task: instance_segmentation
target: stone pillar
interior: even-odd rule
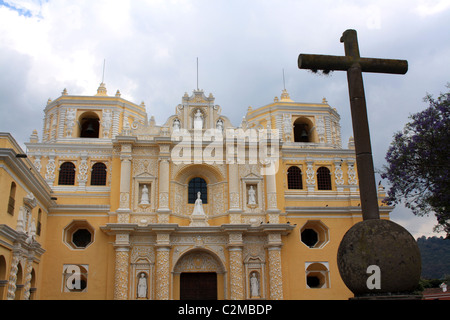
[[[53,151],[48,157],[48,161],[46,166],[45,179],[47,183],[50,187],[52,187],[56,177],[55,172],[56,166],[55,159],[55,155]]]
[[[131,152],[132,148],[131,144],[122,144],[121,159],[121,165],[120,188],[120,206],[118,210],[118,223],[129,223],[130,205],[130,190],[131,168]]]
[[[230,300],[242,300],[245,298],[244,291],[244,279],[243,256],[243,246],[242,233],[231,233],[229,236],[229,245],[228,245],[230,264],[230,293],[231,291]]]
[[[233,163],[228,165],[229,171],[229,198],[230,208],[229,213],[230,219],[230,223],[237,224],[241,223],[241,216],[242,210],[240,206],[239,182],[239,170],[238,164]]]
[[[129,252],[130,248],[129,243],[129,234],[116,234],[115,253],[115,273],[114,296],[114,300],[128,300],[128,291],[129,269]]]
[[[159,163],[159,206],[157,211],[158,213],[158,223],[169,223],[169,216],[170,212],[169,205],[169,178],[170,180],[169,174],[170,170],[169,161],[167,158],[162,158]]]
[[[283,300],[283,281],[282,277],[281,256],[281,234],[268,234],[268,249],[269,271],[270,300]]]
[[[280,211],[278,208],[277,203],[276,182],[276,178],[275,173],[271,174],[266,175],[267,201],[267,207],[268,221],[271,223],[279,223],[279,215]]]
[[[25,275],[24,288],[24,300],[29,300],[30,298],[30,292],[32,276],[33,256],[33,255],[31,252],[27,259],[26,271]]]
[[[306,177],[306,181],[307,189],[308,193],[313,192],[315,191],[316,179],[316,173],[315,173],[313,161],[307,161],[306,164],[307,164]]]
[[[170,233],[161,233],[157,235],[156,260],[156,300],[169,300],[170,296],[169,294],[170,282]]]
[[[77,190],[81,191],[85,191],[86,185],[88,181],[88,173],[89,167],[87,161],[88,157],[87,154],[82,154],[81,157],[81,161],[77,169],[78,174],[77,175],[78,186]]]
[[[20,259],[20,253],[16,251],[18,250],[13,250],[13,256],[11,264],[10,272],[8,281],[7,296],[7,300],[13,300],[15,299],[16,287],[17,274],[18,270],[18,266]]]

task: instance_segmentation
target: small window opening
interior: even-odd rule
[[[301,241],[306,245],[309,247],[314,247],[317,243],[319,239],[318,235],[316,231],[312,229],[305,229],[301,234]]]
[[[87,247],[87,245],[91,243],[92,239],[92,235],[90,231],[86,229],[80,229],[76,231],[75,231],[72,236],[72,242],[79,248],[83,248]]]

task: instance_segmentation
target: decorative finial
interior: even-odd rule
[[[281,96],[281,97],[280,101],[287,102],[293,102],[293,100],[291,100],[289,94],[286,89],[283,89]]]
[[[33,131],[30,137],[30,143],[38,143],[38,133],[36,129],[34,130]]]
[[[118,89],[115,95],[117,97],[121,97],[121,94],[119,90]]]
[[[105,83],[102,82],[99,87],[97,91],[96,97],[97,96],[107,96],[107,90],[105,86]]]
[[[63,91],[62,90],[62,95],[68,95],[68,93],[65,87]]]

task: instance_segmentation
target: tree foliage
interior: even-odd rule
[[[431,283],[431,287],[438,287],[442,283],[443,279],[450,281],[450,240],[439,237],[427,237],[423,236],[417,239],[417,243],[421,253],[422,267],[422,278],[429,279],[435,279],[434,283]]]
[[[431,95],[427,95],[424,99],[430,106],[423,111],[410,115],[411,121],[406,124],[403,130],[394,134],[394,138],[385,158],[388,164],[383,169],[381,176],[389,180],[391,185],[385,201],[389,204],[400,203],[403,199],[406,207],[410,208],[415,215],[421,216],[431,213],[435,214],[438,222],[434,231],[445,231],[450,239],[450,175],[449,170],[450,148],[450,92],[441,95],[435,100]],[[450,89],[450,85],[446,86]]]

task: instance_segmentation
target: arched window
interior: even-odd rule
[[[75,165],[71,162],[64,162],[60,167],[58,184],[61,185],[74,185],[75,183]]]
[[[96,114],[88,113],[87,115],[83,116],[82,117],[80,121],[81,130],[80,131],[80,137],[83,138],[99,138],[99,130],[100,126],[99,119]]]
[[[292,166],[288,169],[287,173],[288,187],[288,189],[302,189],[302,176],[301,169],[296,166]]]
[[[205,180],[201,178],[197,177],[190,180],[188,186],[188,203],[194,203],[197,198],[197,193],[201,191],[201,199],[203,204],[207,204],[207,185]]]
[[[331,182],[331,178],[330,171],[328,168],[324,167],[320,167],[317,171],[317,178],[318,190],[330,190],[332,189]]]
[[[15,200],[16,186],[15,182],[11,182],[9,198],[8,205],[8,210],[7,210],[9,214],[14,215],[15,204]]]
[[[91,185],[103,186],[106,185],[106,179],[107,173],[106,166],[104,163],[98,162],[93,165],[91,175]]]
[[[310,142],[312,141],[310,135],[311,127],[302,119],[297,119],[294,123],[293,131],[294,133],[294,141],[297,142]]]

